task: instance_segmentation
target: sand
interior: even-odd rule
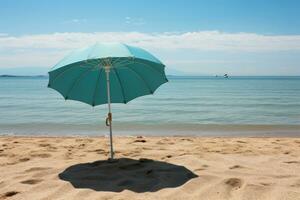
[[[104,200],[113,199],[117,200],[128,199],[132,200],[137,199],[143,200],[150,199],[184,200],[193,199],[213,200],[238,199],[252,200],[266,199],[295,200],[300,199],[300,138],[244,138],[240,137],[232,138],[174,137],[115,137],[114,140],[116,152],[115,156],[120,159],[115,162],[107,162],[108,152],[108,139],[103,137],[21,137],[1,136],[0,141],[0,199],[28,199],[32,200],[41,199],[99,199]]]

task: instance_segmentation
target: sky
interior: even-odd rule
[[[35,0],[0,0],[0,73],[19,72],[30,74],[45,73],[62,58],[67,55],[70,51],[99,42],[121,42],[141,47],[151,52],[167,66],[167,72],[190,75],[221,75],[226,73],[232,75],[300,75],[300,0],[212,0],[208,1],[194,0],[126,0],[113,1],[89,0],[51,0],[45,1]]]

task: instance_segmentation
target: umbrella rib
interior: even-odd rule
[[[95,104],[95,99],[97,88],[99,81],[99,80],[101,76],[101,74],[103,70],[103,69],[102,67],[99,71],[99,73],[96,84],[94,91],[93,98],[93,107]]]
[[[67,99],[69,94],[73,89],[75,86],[76,85],[81,81],[82,77],[92,70],[93,69],[95,68],[93,67],[89,68],[87,68],[89,69],[85,71],[79,75],[79,76],[73,83],[69,89],[66,94],[66,97],[65,98]]]
[[[64,70],[55,77],[53,78],[52,82],[54,82],[58,77],[62,75],[66,72],[74,68],[72,67],[66,67],[66,69]]]
[[[146,66],[147,66],[155,71],[160,74],[163,74],[155,68],[150,65],[146,64],[147,63],[140,62],[135,60],[135,63],[142,64]]]
[[[58,74],[53,78],[52,82],[57,81],[55,80],[66,72],[74,68],[75,67],[77,67],[79,66],[75,65],[73,66],[71,66],[67,67],[67,69]],[[94,66],[93,63],[92,63],[85,62],[84,65],[89,65],[93,64],[92,65],[92,68]],[[81,65],[79,67],[80,67],[83,66],[83,64],[79,64]],[[69,65],[71,65],[75,64],[73,63],[71,64]],[[68,65],[64,66],[65,67]]]
[[[126,103],[126,99],[124,93],[124,89],[121,83],[121,81],[118,73],[116,69],[115,71],[115,68],[112,68],[114,71],[118,80],[118,82],[120,86],[121,89],[124,102]]]
[[[116,65],[119,64],[119,62],[118,64],[119,60],[122,60],[123,57],[117,57],[116,59],[112,61],[112,65]],[[122,62],[123,61],[121,61],[121,62]]]
[[[100,64],[97,62],[97,59],[89,59],[84,61],[85,63],[85,64],[93,66]],[[94,61],[95,61],[95,62],[94,63]]]
[[[121,62],[115,64],[117,64],[117,67],[125,66],[133,63],[132,61],[122,60],[124,61],[119,61]]]
[[[139,78],[140,79],[142,80],[152,95],[153,92],[149,85],[148,84],[142,76],[134,70],[128,66],[125,68],[129,69],[136,74]]]

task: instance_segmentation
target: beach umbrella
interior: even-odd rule
[[[110,157],[112,160],[114,156],[112,134],[112,122],[111,103],[126,103],[140,96],[151,94],[162,84],[168,81],[164,71],[165,65],[148,52],[140,48],[118,43],[97,43],[89,47],[76,50],[65,57],[52,68],[49,72],[49,80],[48,87],[56,90],[66,99],[77,100],[95,106],[103,104],[108,104],[108,114],[106,120],[106,125],[109,126],[110,144]]]

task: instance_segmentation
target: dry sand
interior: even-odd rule
[[[2,136],[0,140],[0,199],[28,199],[32,200],[41,199],[113,199],[117,200],[126,199],[165,199],[169,200],[208,199],[216,200],[221,199],[277,199],[284,200],[288,199],[295,200],[300,199],[300,138],[213,138],[191,137],[115,137],[114,140],[117,158],[122,158],[117,162],[109,163],[105,160],[108,156],[108,139],[103,137],[93,138],[85,137],[14,137]]]

